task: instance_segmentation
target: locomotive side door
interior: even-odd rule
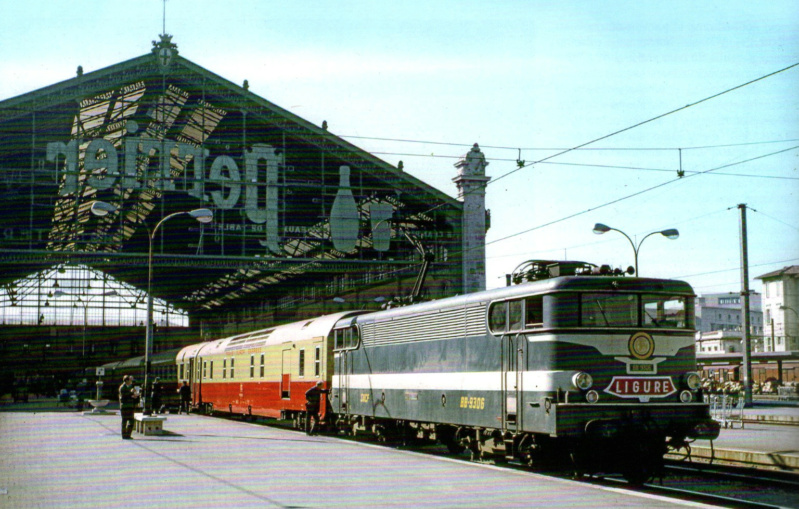
[[[507,302],[507,318],[505,330],[501,340],[501,358],[502,372],[501,393],[503,412],[502,426],[504,430],[512,432],[522,428],[521,420],[523,415],[520,407],[523,403],[523,374],[526,368],[525,363],[525,357],[526,338],[521,332],[524,323],[523,318],[524,300],[514,300]]]
[[[350,380],[349,379],[350,371],[348,350],[344,348],[346,329],[338,329],[334,331],[335,369],[335,375],[337,378],[338,394],[334,406],[337,413],[349,414],[348,404],[348,400]]]
[[[349,387],[349,381],[348,358],[347,351],[345,350],[337,352],[336,363],[336,372],[338,379],[338,397],[336,403],[338,413],[347,413],[347,406]]]

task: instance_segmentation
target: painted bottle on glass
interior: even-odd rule
[[[359,230],[359,212],[350,187],[350,168],[346,166],[339,166],[339,187],[330,212],[330,227],[331,239],[335,249],[344,252],[352,251],[355,247]]]

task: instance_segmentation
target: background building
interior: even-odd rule
[[[739,293],[727,293],[709,294],[696,298],[697,353],[707,353],[742,352],[742,322],[741,297]],[[759,338],[763,332],[763,323],[760,294],[753,292],[750,296],[750,333],[752,338]]]
[[[763,281],[763,293],[764,335],[763,342],[765,351],[790,351],[799,350],[799,265],[794,265],[756,277]]]

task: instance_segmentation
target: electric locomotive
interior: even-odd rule
[[[349,433],[371,432],[386,440],[414,437],[440,441],[454,452],[468,450],[474,459],[517,460],[531,465],[568,463],[579,472],[620,472],[636,483],[656,474],[668,449],[682,447],[691,439],[715,439],[720,431],[703,401],[694,350],[694,292],[682,281],[628,277],[581,262],[533,262],[514,286],[374,312],[356,312],[331,315],[185,349],[177,362],[196,378],[200,404],[241,412],[293,419],[298,426],[303,422],[302,391],[320,378],[330,390],[326,421]],[[222,366],[221,380],[229,389],[210,389],[221,382],[212,365]]]
[[[668,447],[681,448],[689,439],[716,439],[719,429],[701,395],[700,377],[695,371],[693,290],[685,282],[657,279],[631,278],[581,262],[538,262],[531,264],[524,284],[374,313],[342,318],[334,327],[335,366],[332,392],[333,410],[343,428],[362,428],[386,434],[415,430],[418,435],[434,437],[454,451],[468,449],[477,458],[515,459],[530,463],[551,463],[568,458],[578,470],[621,472],[631,480],[642,481],[657,472]]]

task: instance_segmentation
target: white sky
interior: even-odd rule
[[[319,126],[324,119],[336,135],[415,140],[440,144],[345,138],[394,165],[401,159],[408,172],[451,195],[456,195],[454,162],[477,141],[491,163],[486,172],[496,180],[486,191],[493,224],[487,235],[488,288],[504,286],[504,275],[527,259],[573,259],[621,267],[633,265],[633,249],[622,235],[612,231],[600,237],[591,232],[595,222],[608,224],[640,239],[649,232],[675,227],[681,231],[679,240],[650,236],[639,253],[640,275],[685,279],[701,294],[740,290],[739,203],[748,204],[750,277],[756,276],[799,261],[799,66],[589,146],[614,150],[570,152],[511,174],[520,155],[528,164],[595,139],[799,63],[799,2],[792,1],[500,1],[306,2],[168,0],[166,26],[183,57],[236,83],[248,79],[251,91]],[[0,0],[0,101],[73,77],[78,65],[91,72],[149,52],[162,27],[162,0],[139,0],[135,2]],[[785,152],[674,182],[679,163],[689,175],[781,151]],[[667,182],[663,187],[606,206],[602,205]],[[760,292],[761,282],[752,280],[751,288]]]

